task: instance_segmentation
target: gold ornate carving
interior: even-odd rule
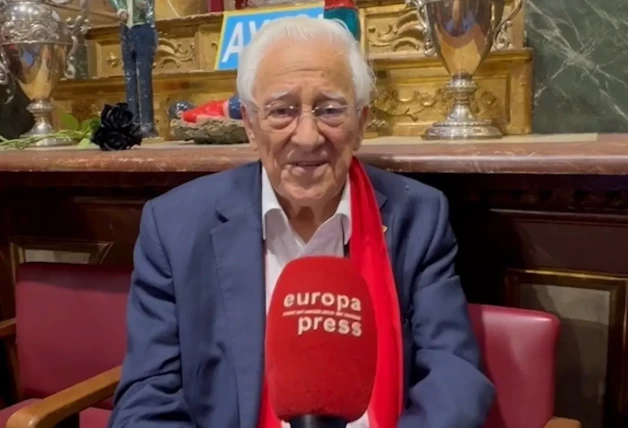
[[[378,86],[372,105],[371,119],[369,130],[380,136],[418,136],[435,121],[444,119],[452,104],[452,99],[449,93],[444,89],[449,77],[437,58],[397,59],[379,59],[373,62],[377,73]],[[475,80],[479,87],[472,100],[472,109],[481,118],[492,119],[503,132],[510,135],[529,134],[531,129],[531,94],[532,74],[531,52],[527,50],[512,50],[492,53],[478,71]]]
[[[170,64],[174,65],[176,68],[180,68],[183,64],[194,60],[195,52],[195,47],[194,43],[190,41],[183,43],[175,39],[165,38],[160,32],[159,37],[159,43],[156,51],[155,60],[153,65],[153,69],[158,71],[164,69]],[[122,63],[121,58],[112,52],[109,52],[105,60],[109,67],[113,69],[122,68]]]
[[[493,49],[498,50],[509,49],[513,44],[513,35],[512,31],[513,23],[513,19],[515,19],[522,9],[523,3],[524,0],[512,0],[510,7],[505,8],[503,20],[502,21],[497,28],[497,33],[494,38]]]
[[[383,48],[390,52],[395,52],[408,48],[413,51],[417,51],[426,56],[430,56],[434,54],[434,49],[427,36],[427,25],[422,19],[418,19],[416,11],[412,9],[402,9],[394,20],[384,20],[381,23],[374,19],[366,29],[366,35],[370,50]]]
[[[373,62],[378,76],[377,94],[373,103],[370,130],[380,136],[401,136],[420,135],[432,122],[445,118],[451,99],[443,89],[449,77],[436,58],[418,58],[414,60],[378,60]],[[516,51],[492,55],[479,71],[477,81],[479,88],[473,101],[473,108],[480,117],[492,118],[505,133],[513,135],[528,134],[531,128],[531,98],[532,72],[531,51]],[[155,73],[153,80],[156,124],[160,135],[167,138],[170,134],[167,107],[174,101],[185,100],[198,104],[214,99],[228,98],[235,88],[234,73],[197,72],[193,73],[176,72],[172,73]],[[105,103],[115,103],[125,99],[124,83],[121,75],[80,81],[64,81],[60,83],[55,95],[56,103],[61,109],[72,112],[77,118],[83,119],[97,114]]]
[[[119,22],[116,13],[109,0],[89,0],[89,9],[87,17],[91,25],[105,25]],[[63,5],[55,5],[55,9],[64,21],[71,17],[74,17],[80,8],[80,0],[72,0],[69,4]]]
[[[191,16],[208,12],[207,11],[207,1],[199,0],[155,0],[155,14],[157,19],[159,20],[183,17]]]
[[[432,116],[436,115],[444,117],[450,111],[453,104],[453,98],[447,90],[439,87],[434,93],[429,93],[418,90],[409,90],[406,96],[401,95],[399,89],[387,88],[372,102],[372,118],[369,124],[369,131],[381,131],[387,129],[387,122],[393,119],[407,119],[414,123],[420,122],[421,118],[427,115]],[[473,112],[480,117],[491,118],[499,121],[503,109],[497,97],[489,90],[480,88],[473,96],[471,106]]]
[[[373,103],[369,130],[380,136],[404,136],[419,135],[435,121],[443,119],[452,100],[443,90],[449,77],[440,60],[431,53],[431,48],[425,36],[425,24],[420,21],[415,11],[408,8],[398,0],[359,1],[361,24],[365,29],[361,43],[373,65],[377,76],[379,95]],[[174,101],[185,100],[198,104],[214,99],[229,97],[235,88],[234,73],[214,73],[222,18],[221,14],[207,14],[159,21],[156,26],[160,34],[160,42],[153,77],[156,125],[161,136],[170,137],[169,120],[166,115],[169,104]],[[472,104],[480,116],[494,119],[505,134],[526,134],[531,132],[532,74],[532,52],[522,48],[523,26],[519,27],[521,12],[507,29],[511,35],[511,48],[492,52],[483,63],[474,77],[479,89]],[[119,24],[92,28],[88,34],[91,79],[83,81],[64,81],[58,86],[55,96],[57,105],[80,116],[91,112],[94,105],[101,109],[103,103],[119,102],[125,98],[119,42]],[[507,9],[512,7],[512,1],[507,1]]]
[[[109,52],[105,61],[112,68],[118,68],[121,64],[121,58],[117,56],[112,52]]]
[[[387,135],[391,134],[389,125],[389,121],[390,115],[386,111],[381,109],[376,105],[372,105],[370,109],[370,116],[367,128],[368,138],[374,138],[380,135]]]
[[[193,61],[195,53],[195,46],[193,41],[187,41],[183,43],[175,39],[164,37],[164,33],[159,33],[159,44],[157,50],[153,68],[159,70],[164,68],[168,64],[173,64],[175,67],[180,68],[182,64]]]
[[[512,26],[511,22],[507,21],[500,27],[500,29],[495,37],[494,42],[492,48],[494,50],[501,50],[510,49],[512,46],[512,42],[511,38],[512,38],[510,31]]]
[[[161,20],[184,17],[206,13],[207,11],[207,2],[202,0],[155,0],[155,16],[157,20]],[[110,0],[89,0],[89,12],[88,19],[92,25],[105,25],[119,22],[115,11]],[[64,20],[69,16],[75,16],[78,6],[79,0],[74,0],[66,6],[54,6]]]
[[[205,14],[158,21],[157,28],[159,39],[154,65],[154,73],[190,72],[209,71],[213,69],[220,32],[221,18],[220,14]],[[88,31],[86,38],[88,42],[89,69],[90,77],[122,76],[123,72],[119,39],[119,24],[95,27]]]
[[[372,103],[375,107],[393,117],[406,117],[416,122],[419,118],[420,113],[427,109],[433,108],[439,104],[443,105],[443,90],[438,90],[433,94],[429,94],[419,91],[413,91],[404,97],[400,95],[398,89],[387,89]]]
[[[415,8],[400,4],[388,4],[366,7],[361,10],[365,30],[363,44],[371,56],[405,55],[425,57],[433,56],[435,52],[429,37],[428,25]],[[512,0],[508,0],[505,5],[504,16],[512,20],[505,19],[505,24],[500,27],[492,50],[523,49],[523,24],[524,14],[521,10],[513,17],[509,16],[521,5]]]
[[[91,101],[93,100],[87,100],[87,102],[81,102],[75,103],[72,107],[72,115],[78,119],[82,121],[91,118],[95,117],[99,117],[103,106],[99,106]]]

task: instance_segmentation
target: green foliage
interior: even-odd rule
[[[6,139],[0,135],[0,150],[5,149],[24,149],[46,138],[51,137],[69,139],[75,142],[79,142],[77,147],[80,149],[88,148],[91,143],[91,136],[100,125],[100,118],[93,118],[87,119],[79,123],[78,119],[67,112],[63,112],[59,117],[62,129],[59,131],[51,134],[25,137],[14,139]]]
[[[91,143],[91,142],[89,138],[83,138],[79,143],[77,147],[80,149],[87,148]]]
[[[62,125],[62,129],[65,130],[70,130],[74,131],[79,130],[80,126],[79,122],[78,121],[75,117],[70,114],[66,112],[62,112],[60,116],[60,121]]]
[[[100,127],[101,123],[100,118],[91,118],[84,120],[81,124],[81,125],[80,129],[87,129],[91,130],[92,134],[94,132]]]

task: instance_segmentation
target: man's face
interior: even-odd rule
[[[309,42],[283,42],[269,48],[259,66],[254,89],[255,113],[244,109],[243,117],[248,137],[253,148],[259,152],[260,158],[279,197],[295,208],[308,208],[326,205],[339,194],[344,184],[353,154],[360,146],[366,122],[367,110],[357,108],[352,77],[346,57],[339,49],[323,39]]]

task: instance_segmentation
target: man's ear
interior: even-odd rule
[[[244,103],[242,103],[240,108],[241,110],[242,118],[246,134],[250,144],[253,150],[257,151],[258,147],[253,128],[254,125],[253,122],[255,118],[251,116],[256,114],[253,112],[249,112]]]
[[[359,134],[353,149],[355,151],[359,150],[365,135],[366,131],[370,118],[370,110],[369,106],[361,108],[359,115],[358,121],[359,129]]]

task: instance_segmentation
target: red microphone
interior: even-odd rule
[[[367,410],[374,385],[377,355],[377,339],[374,310],[367,284],[349,260],[337,257],[304,257],[288,263],[281,273],[272,296],[266,324],[265,355],[266,377],[270,404],[279,418],[290,423],[291,428],[342,428],[361,417]]]

